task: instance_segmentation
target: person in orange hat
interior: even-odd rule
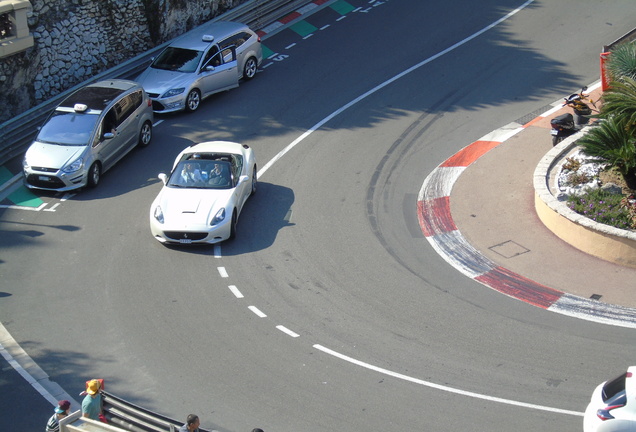
[[[99,421],[102,413],[102,396],[100,392],[101,387],[100,380],[94,379],[87,383],[86,393],[87,393],[82,403],[82,416],[90,419]]]

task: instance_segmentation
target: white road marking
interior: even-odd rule
[[[267,315],[261,311],[255,306],[248,306],[248,309],[261,318],[263,318],[267,317]]]
[[[218,267],[217,269],[219,273],[222,278],[226,278],[229,277],[229,276],[225,268],[226,267]]]
[[[535,1],[533,0],[528,0],[520,6],[494,22],[453,45],[422,61],[409,68],[387,80],[349,102],[320,121],[287,146],[276,155],[259,170],[258,177],[260,177],[289,151],[319,128],[332,119],[339,115],[347,109],[399,79],[450,52],[472,40],[501,23],[508,19]]]
[[[245,297],[243,295],[235,285],[229,285],[228,287],[233,294],[234,294],[236,298],[241,298]]]
[[[389,376],[439,390],[474,398],[485,400],[492,402],[516,406],[525,408],[575,416],[583,416],[585,413],[574,411],[566,410],[511,400],[462,390],[437,384],[427,381],[405,375],[375,366],[350,357],[332,350],[316,343],[313,347],[325,353],[358,366]]]
[[[221,249],[221,245],[219,244],[215,244],[213,248],[214,252],[214,257],[217,258],[222,258]]]
[[[284,326],[280,325],[279,325],[275,327],[284,333],[285,333],[290,336],[296,338],[300,336],[296,333],[290,330]]]

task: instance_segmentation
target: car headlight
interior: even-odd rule
[[[185,90],[185,88],[173,88],[175,89],[171,89],[164,93],[161,97],[163,98],[175,96],[184,92]]]
[[[83,164],[83,161],[81,157],[73,162],[69,165],[63,168],[63,172],[68,173],[72,173],[77,171],[82,168]]]
[[[164,216],[162,210],[160,206],[156,206],[154,212],[154,216],[157,221],[162,224],[164,223]]]
[[[225,208],[221,208],[212,219],[210,222],[211,227],[212,226],[216,225],[221,222],[225,219]]]

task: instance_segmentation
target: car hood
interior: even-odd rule
[[[164,187],[157,198],[156,203],[161,207],[166,223],[172,226],[181,223],[185,225],[196,224],[207,224],[220,208],[227,207],[233,190],[187,189],[168,187]],[[226,213],[231,215],[231,211]]]
[[[194,78],[196,74],[157,69],[148,67],[137,79],[147,93],[155,93],[161,95],[167,91],[174,88],[187,87]]]
[[[26,152],[25,157],[27,164],[31,166],[60,169],[74,161],[84,153],[86,146],[70,146],[51,144],[35,141]]]

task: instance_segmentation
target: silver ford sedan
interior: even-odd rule
[[[157,56],[137,80],[149,94],[153,102],[153,110],[157,113],[165,113],[184,110],[190,112],[197,110],[201,101],[210,95],[237,87],[240,79],[250,80],[254,77],[262,60],[262,50],[260,37],[245,25],[240,23],[219,21],[205,24],[176,39]]]

